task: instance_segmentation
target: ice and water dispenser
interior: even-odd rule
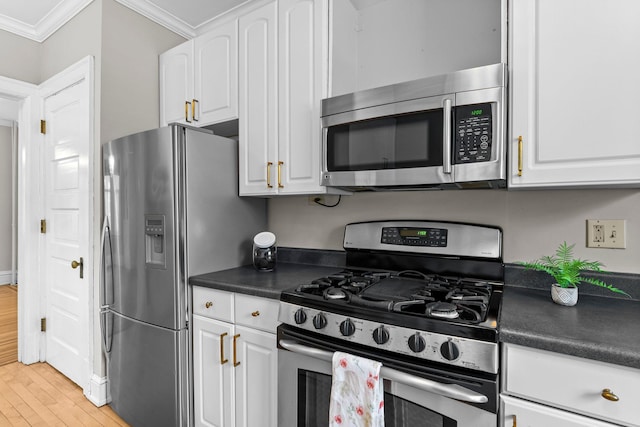
[[[165,220],[164,215],[145,215],[145,256],[147,265],[158,268],[165,268],[166,264],[165,237]]]

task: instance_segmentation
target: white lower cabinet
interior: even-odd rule
[[[501,399],[503,414],[504,414],[502,427],[583,427],[587,426],[592,427],[614,427],[615,425],[571,413],[546,406],[534,403],[521,399],[503,395]]]
[[[277,350],[275,330],[277,323],[278,301],[203,288],[194,287],[193,298],[194,313],[193,320],[194,425],[200,426],[231,427],[235,426],[252,427],[277,427]]]
[[[639,394],[640,370],[608,363],[510,344],[503,344],[503,391],[501,395],[503,426],[547,427],[588,426],[600,427],[620,425],[634,427],[640,426]]]

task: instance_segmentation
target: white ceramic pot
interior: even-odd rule
[[[577,303],[578,299],[578,288],[574,286],[575,287],[564,288],[554,283],[551,288],[551,292],[552,300],[556,303],[560,305],[569,306],[573,306]]]

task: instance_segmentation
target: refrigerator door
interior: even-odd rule
[[[109,333],[107,337],[111,350],[108,359],[109,383],[112,401],[110,406],[130,425],[138,427],[150,426],[188,426],[187,356],[188,334],[187,330],[175,331],[147,324],[112,313],[108,311],[105,315]]]
[[[137,320],[172,329],[186,328],[186,293],[184,287],[178,285],[176,228],[178,223],[176,213],[179,188],[177,177],[176,145],[173,135],[173,127],[165,127],[114,140],[103,145],[105,211],[110,227],[110,240],[112,252],[112,280],[105,284],[105,302],[111,310]]]

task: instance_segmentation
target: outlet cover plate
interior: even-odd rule
[[[587,220],[587,247],[596,248],[613,248],[622,249],[626,248],[625,230],[626,220]]]

